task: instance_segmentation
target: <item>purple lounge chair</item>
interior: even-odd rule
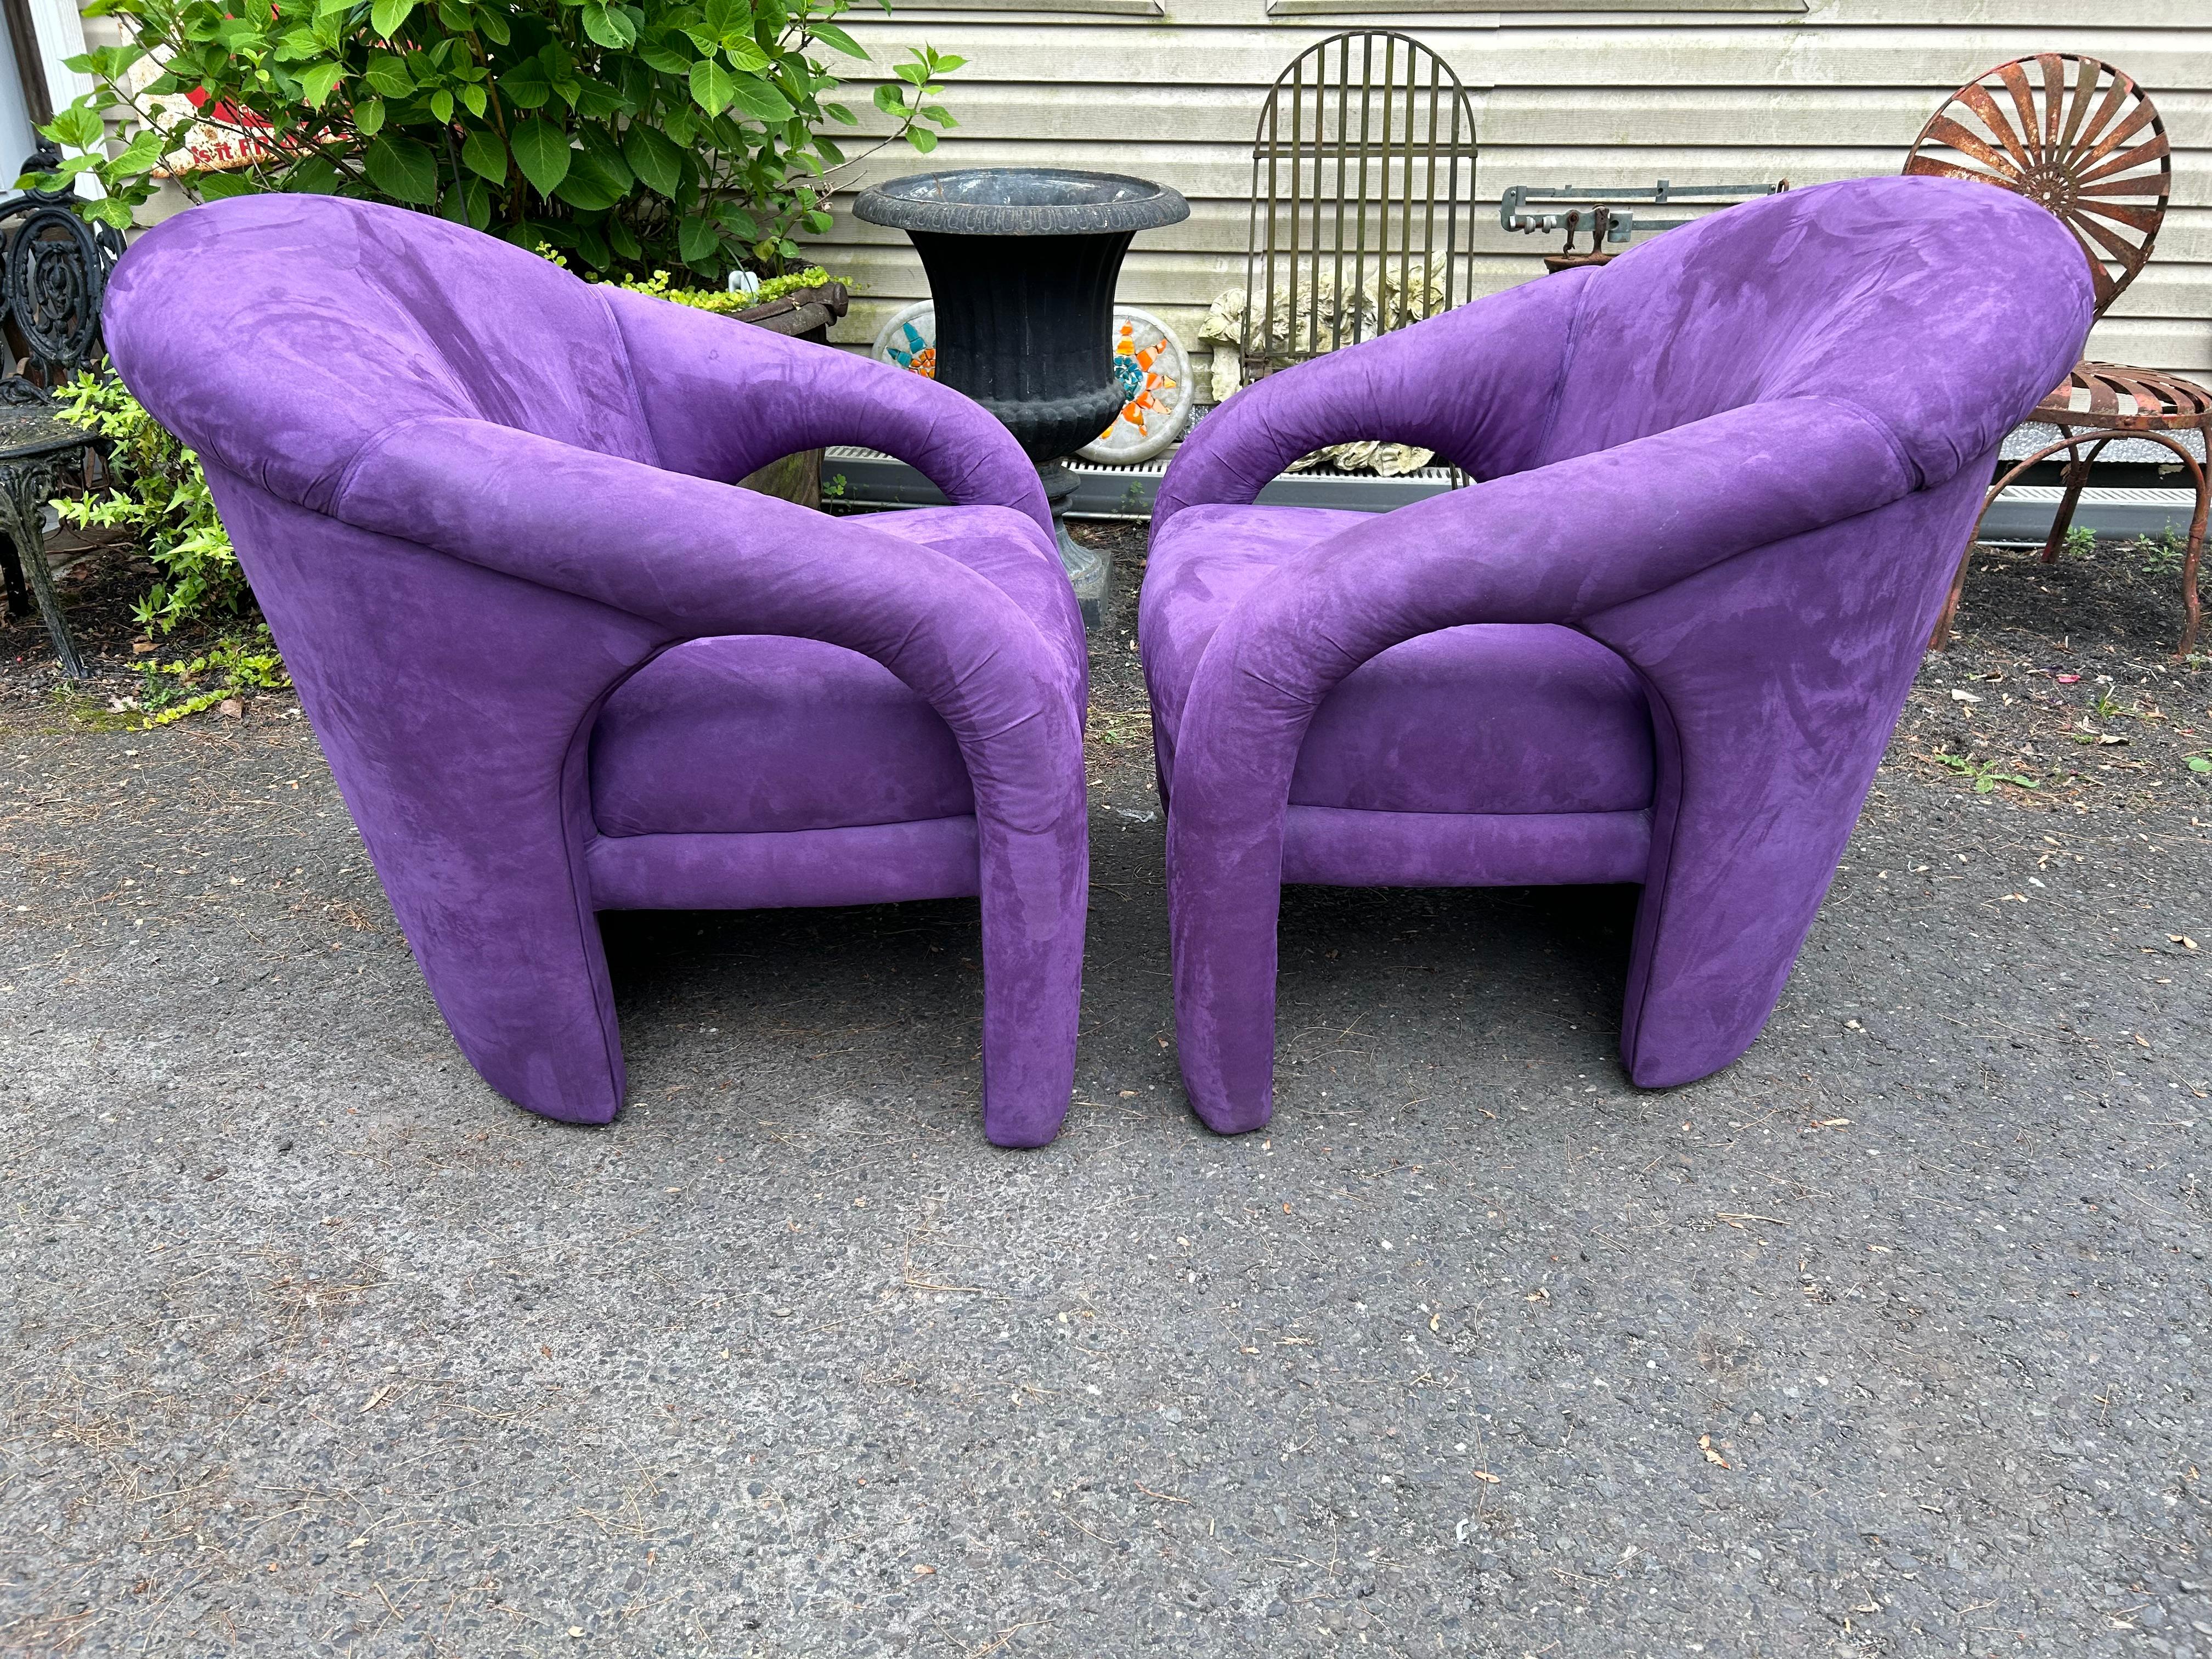
[[[144,405],[200,453],[217,502],[402,926],[463,1054],[495,1090],[537,1113],[604,1123],[620,1106],[625,1079],[596,910],[847,904],[981,893],[984,957],[983,1119],[990,1139],[1024,1146],[1051,1139],[1071,1097],[1088,870],[1081,732],[1087,685],[1082,630],[1034,471],[1010,435],[973,403],[925,379],[668,303],[580,282],[532,254],[427,216],[336,199],[264,195],[194,209],[149,231],[118,267],[105,316],[113,361]],[[834,520],[731,484],[787,453],[833,442],[867,443],[917,465],[957,506],[883,518]]]
[[[1769,198],[1666,234],[1600,268],[1548,277],[1267,379],[1223,405],[1184,446],[1159,491],[1139,623],[1164,797],[1179,1057],[1198,1114],[1223,1133],[1256,1127],[1271,1112],[1278,899],[1284,882],[1364,886],[1644,883],[1622,1018],[1621,1056],[1636,1083],[1657,1088],[1704,1078],[1741,1054],[1776,1004],[1882,756],[2005,434],[2076,361],[2094,303],[2087,264],[2042,209],[1972,183],[1910,179],[1844,182]],[[1323,445],[1365,438],[1425,445],[1483,482],[1383,515],[1260,507],[1255,495],[1288,462]]]

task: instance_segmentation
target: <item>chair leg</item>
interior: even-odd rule
[[[1929,653],[1948,650],[1960,602],[1972,552],[1978,541],[1979,520],[1960,555],[1951,582],[1926,647]]]
[[[1072,1097],[1079,1022],[1083,945],[1087,918],[1087,827],[1079,811],[1062,829],[1068,844],[1051,849],[1030,848],[1029,858],[1000,861],[985,854],[981,898],[983,940],[983,1113],[986,1138],[995,1145],[1013,1148],[1039,1147],[1053,1140],[1063,1121]],[[1007,868],[1015,862],[1029,863],[1028,881]],[[1059,890],[1050,895],[1034,890],[1048,884]]]
[[[5,535],[12,547],[8,586],[12,606],[26,579],[52,639],[65,677],[72,682],[83,680],[87,675],[70,635],[64,613],[43,555],[43,516],[56,469],[52,458],[42,457],[11,469],[0,489],[0,535]]]
[[[2108,441],[2100,441],[2092,447],[2087,455],[2071,454],[2062,468],[2061,478],[2063,492],[2041,553],[2041,562],[2046,564],[2056,562],[2063,548],[2082,492],[2089,478],[2092,468]]]
[[[2201,557],[2207,534],[2209,508],[2212,508],[2212,465],[2201,470],[2197,477],[2194,511],[2184,561],[2182,574],[2185,625],[2178,655],[2185,658],[2195,653],[2202,622],[2198,583]]]

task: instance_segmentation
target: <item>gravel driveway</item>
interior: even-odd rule
[[[1284,910],[1279,1104],[1272,1132],[1219,1140],[1188,1115],[1173,1067],[1158,807],[1129,625],[1141,544],[1118,531],[1120,606],[1097,646],[1094,889],[1079,1103],[1054,1148],[1012,1154],[984,1143],[976,1109],[977,950],[973,903],[609,921],[633,1097],[611,1128],[550,1125],[498,1100],[461,1063],[422,988],[307,728],[286,697],[156,732],[91,730],[47,698],[34,628],[9,628],[0,719],[0,1650],[10,1655],[1099,1656],[2212,1655],[2212,1340],[2206,1153],[2212,1079],[2212,672],[2172,664],[2172,583],[2118,552],[2047,570],[2007,555],[1975,580],[1958,648],[1930,662],[1823,915],[1766,1036],[1723,1075],[1662,1094],[1628,1087],[1613,1057],[1632,891],[1290,892]]]

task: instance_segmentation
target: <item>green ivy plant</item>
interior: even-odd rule
[[[739,265],[771,276],[799,252],[793,235],[825,233],[838,171],[901,138],[926,154],[956,119],[939,102],[939,79],[965,61],[919,46],[873,94],[894,131],[851,158],[823,129],[858,125],[823,53],[867,56],[836,21],[851,0],[91,0],[85,15],[117,18],[126,40],[69,60],[95,85],[42,131],[64,148],[62,167],[21,181],[50,189],[83,173],[96,175],[105,193],[80,205],[88,217],[125,228],[170,173],[195,200],[271,190],[345,194],[419,208],[532,247],[546,242],[574,256],[586,270],[611,275],[681,269],[714,286]],[[198,165],[184,155],[195,137],[203,143]],[[112,155],[111,122],[128,136]],[[210,139],[228,153],[208,166]]]
[[[85,374],[65,384],[58,393],[61,416],[107,440],[106,467],[114,487],[106,495],[60,499],[53,504],[63,521],[82,527],[127,528],[159,574],[154,586],[133,607],[139,626],[166,635],[182,623],[217,621],[250,610],[252,593],[210,493],[197,455],[154,420],[118,380]]]

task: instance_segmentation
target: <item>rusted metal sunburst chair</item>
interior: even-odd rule
[[[1278,78],[1262,108],[1253,149],[1254,175],[1242,352],[1246,381],[1468,301],[1476,152],[1474,107],[1457,75],[1431,49],[1403,33],[1366,30],[1329,36],[1299,54]]]
[[[1917,138],[1903,171],[1989,183],[2033,200],[2066,224],[2090,262],[2100,319],[2147,263],[2166,209],[2172,169],[2164,127],[2151,100],[2129,76],[2095,58],[2071,53],[2045,53],[2002,64],[1954,93]],[[2094,463],[2112,441],[2137,439],[2162,446],[2177,457],[2191,481],[2196,500],[2182,571],[2185,623],[2179,654],[2193,651],[2201,625],[2197,575],[2212,496],[2208,469],[2175,434],[2191,428],[2212,441],[2212,392],[2176,375],[2085,360],[2034,411],[2030,421],[2057,426],[2066,434],[2012,466],[1990,488],[1984,509],[2032,466],[2064,452],[2063,493],[2042,554],[2045,563],[2056,561]],[[1936,650],[1947,646],[1966,574],[1971,540],[1929,645]]]

